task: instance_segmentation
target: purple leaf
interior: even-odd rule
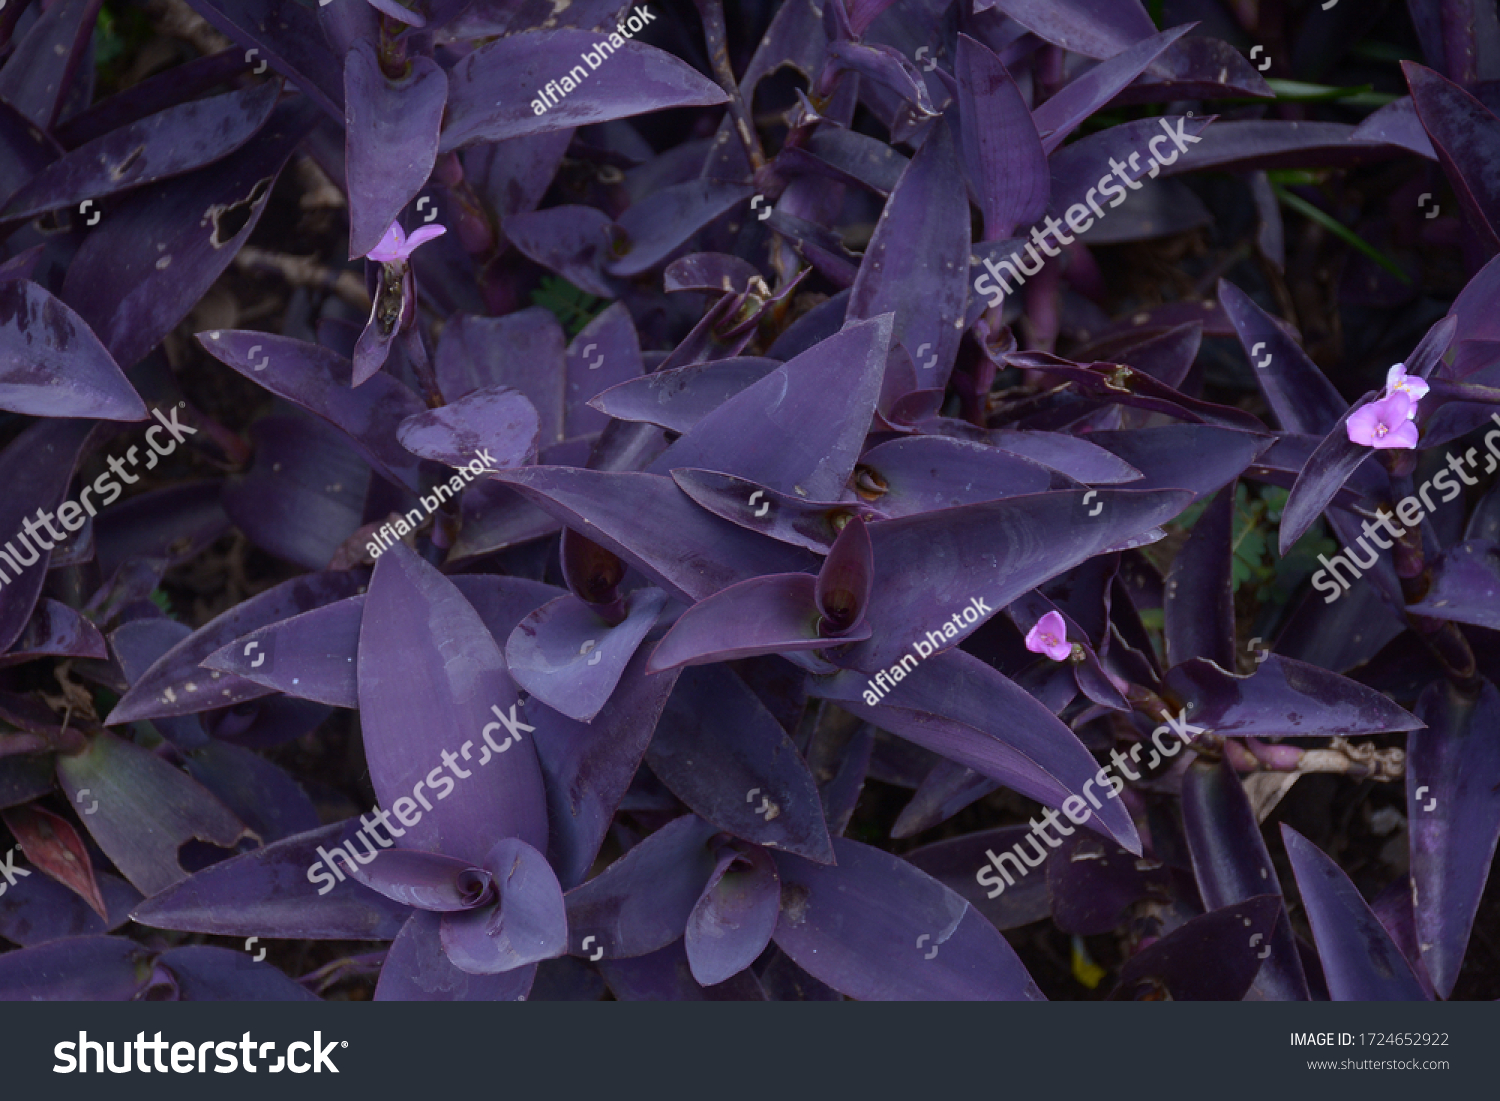
[[[358,708],[356,657],[365,596],[355,595],[259,628],[208,655],[201,663],[201,667],[248,680],[271,690],[284,692],[295,697],[351,709]]]
[[[129,370],[187,315],[229,265],[259,221],[279,173],[316,119],[305,101],[280,105],[263,128],[232,157],[154,187],[127,194],[87,236],[69,268],[61,296],[95,332],[118,364]]]
[[[83,809],[83,823],[100,847],[132,884],[148,896],[173,885],[188,876],[179,863],[179,849],[194,838],[230,850],[250,832],[222,803],[194,781],[157,756],[107,732],[99,732],[81,754],[57,758],[58,780],[70,803]]]
[[[536,307],[494,318],[458,314],[445,326],[435,357],[435,369],[443,395],[448,402],[457,402],[476,391],[508,387],[518,390],[530,400],[539,419],[539,439],[542,446],[552,445],[564,437],[565,375],[564,362],[565,348],[563,331],[552,313]]]
[[[229,609],[172,648],[149,668],[120,700],[106,720],[106,725],[118,725],[143,719],[191,714],[213,707],[225,707],[265,695],[268,689],[235,676],[203,671],[199,663],[226,644],[259,627],[349,597],[363,582],[362,576],[336,570],[293,578]]]
[[[539,729],[538,751],[546,784],[551,820],[549,856],[561,882],[568,890],[582,882],[593,864],[619,806],[639,768],[668,697],[676,684],[677,673],[644,676],[645,653],[638,652],[626,669],[609,708],[591,724],[574,721],[538,703],[532,703],[527,714]]]
[[[916,516],[930,511],[1045,492],[1055,487],[1052,473],[1038,461],[971,441],[933,436],[918,436],[886,442],[863,453],[858,466],[874,476],[859,482],[857,493],[886,517]]]
[[[644,370],[637,333],[629,309],[622,303],[615,303],[589,322],[572,341],[567,350],[565,374],[567,381],[563,435],[570,437],[601,431],[609,424],[609,416],[599,411],[593,400],[605,389],[640,377]]]
[[[389,375],[376,375],[357,388],[348,385],[352,369],[348,361],[331,350],[290,338],[252,331],[218,330],[197,334],[203,348],[226,365],[265,388],[324,419],[348,435],[356,449],[380,474],[414,491],[418,488],[417,460],[394,440],[399,423],[424,409],[421,400],[402,383]]]
[[[650,673],[770,653],[820,650],[841,644],[842,639],[829,639],[817,633],[820,616],[815,594],[818,581],[809,574],[779,574],[752,578],[707,597],[682,614],[654,650],[647,667]],[[868,637],[868,632],[856,632],[855,637]]]
[[[606,262],[605,269],[612,275],[619,277],[635,276],[661,263],[700,229],[754,194],[753,187],[732,181],[697,179],[660,190],[634,203],[615,221],[624,239],[612,247],[613,257]]]
[[[679,433],[686,433],[712,411],[782,366],[775,360],[759,357],[734,357],[655,372],[612,387],[596,395],[588,404],[608,415],[622,420],[651,423]]]
[[[872,704],[883,684],[872,690],[865,676],[850,672],[813,683],[811,693],[837,702],[846,710],[1051,807],[1058,808],[1073,794],[1094,806],[1087,823],[1133,852],[1139,851],[1140,839],[1127,811],[1114,798],[1102,803],[1093,793],[1095,783],[1107,798],[1111,786],[1078,738],[1042,703],[997,670],[964,651],[954,650],[924,660],[905,685],[906,673],[896,679],[896,689]]]
[[[1279,533],[1279,553],[1284,555],[1311,526],[1357,469],[1369,461],[1373,471],[1376,463],[1371,447],[1350,439],[1351,420],[1362,411],[1369,412],[1374,395],[1372,391],[1347,411],[1312,453],[1298,477],[1284,506]]]
[[[1010,849],[1032,831],[1028,824],[974,832],[932,843],[906,853],[903,858],[965,898],[985,917],[1002,930],[1019,927],[1047,917],[1051,913],[1046,875],[1029,876],[1009,885],[995,877],[994,884],[999,890],[984,891],[978,881],[978,871],[988,867],[988,851]]]
[[[768,710],[727,666],[684,669],[663,713],[645,759],[653,772],[673,793],[701,817],[733,835],[751,843],[800,855],[823,864],[833,857],[816,783],[793,742]]]
[[[403,78],[393,81],[382,69],[375,44],[359,38],[348,52],[344,68],[347,138],[346,166],[350,201],[350,259],[364,256],[377,244],[402,211],[427,182],[434,165],[448,87],[447,75],[431,58],[419,56],[409,58]]]
[[[1281,895],[1280,883],[1253,810],[1237,775],[1226,759],[1215,762],[1200,757],[1191,763],[1182,780],[1182,804],[1183,827],[1191,854],[1194,874],[1204,905],[1213,911],[1267,894]],[[1269,937],[1270,957],[1257,976],[1254,984],[1267,998],[1277,1000],[1308,1000],[1310,995],[1292,928],[1283,908]]]
[[[470,974],[506,973],[541,960],[565,955],[568,941],[564,895],[545,856],[516,837],[498,841],[486,859],[499,899],[491,906],[444,914],[441,924],[441,941],[451,963]]]
[[[441,916],[421,911],[413,913],[392,944],[382,968],[375,995],[377,1001],[454,1001],[513,1002],[526,999],[537,973],[534,964],[497,974],[477,975],[466,973],[451,963],[441,947]]]
[[[151,977],[150,953],[147,949],[124,937],[89,936],[62,939],[6,953],[0,957],[0,1001],[132,1001]]]
[[[362,851],[366,845],[352,840],[364,828],[357,819],[348,819],[256,849],[213,865],[145,900],[131,915],[139,923],[159,928],[228,936],[255,935],[288,939],[389,940],[396,936],[410,911],[349,877],[347,870],[359,866],[350,851]]]
[[[1294,829],[1283,823],[1281,832],[1317,947],[1331,998],[1336,1001],[1424,1001],[1428,998],[1400,951],[1342,869]]]
[[[242,147],[265,124],[277,100],[278,84],[268,83],[172,107],[128,124],[77,147],[42,171],[5,203],[4,218],[29,218],[48,210],[77,207],[81,200],[100,198],[194,170],[224,158]]]
[[[609,121],[674,107],[715,105],[726,101],[726,93],[677,58],[654,47],[629,40],[610,51],[607,35],[591,31],[562,29],[497,39],[469,53],[451,70],[448,102],[439,153],[477,142],[494,142],[531,134]],[[538,88],[556,97],[560,75],[577,85],[554,103],[536,98]],[[578,62],[582,54],[598,55],[602,43],[604,63],[591,72]]]
[[[60,0],[44,9],[38,8],[38,17],[21,40],[12,43],[12,51],[0,71],[0,99],[13,106],[39,130],[50,131],[57,120],[78,69],[89,54],[91,36],[100,8],[100,0]]]
[[[1130,959],[1121,969],[1118,985],[1110,996],[1111,1000],[1227,1001],[1242,999],[1262,967],[1282,903],[1277,895],[1263,895],[1195,917]]]
[[[958,81],[962,146],[966,172],[977,194],[984,217],[986,241],[1009,238],[1018,226],[1029,226],[1044,212],[1051,186],[1046,149],[1019,88],[995,53],[966,34],[959,34],[954,75]]]
[[[147,408],[105,348],[79,316],[37,284],[24,280],[0,282],[0,408],[36,416],[94,418],[118,421],[139,421],[148,418]]]
[[[895,662],[920,637],[943,651],[956,645],[988,617],[1027,591],[1115,544],[1173,518],[1185,507],[1187,495],[1178,490],[1135,491],[1108,489],[1084,491],[1048,493],[942,510],[870,525],[875,567],[874,593],[867,618],[874,637],[852,647],[840,664],[870,672]],[[976,617],[962,617],[973,601]]]
[[[189,945],[169,949],[158,956],[158,966],[168,969],[177,983],[180,1001],[267,1001],[282,1002],[321,1001],[317,996],[270,964],[249,958],[243,950],[203,945]]]
[[[372,785],[382,806],[395,814],[410,835],[404,845],[480,863],[497,840],[515,836],[535,847],[547,844],[546,805],[536,753],[512,682],[499,647],[474,608],[448,579],[399,543],[380,557],[366,598],[357,663],[361,720]],[[471,757],[469,750],[477,744],[481,756]],[[446,764],[456,778],[443,774]]]
[[[1040,134],[1044,154],[1050,156],[1079,125],[1102,108],[1123,88],[1138,76],[1170,46],[1194,27],[1187,24],[1154,35],[1116,53],[1107,60],[1088,69],[1054,94],[1032,112],[1035,128]]]
[[[817,554],[826,554],[838,535],[838,526],[856,516],[879,520],[882,516],[869,506],[856,502],[834,501],[814,501],[768,489],[756,482],[712,471],[685,469],[672,470],[672,478],[688,497],[708,511],[750,531],[764,534],[777,541],[805,548]]]
[[[256,446],[253,467],[241,478],[221,487],[223,512],[258,547],[313,571],[327,565],[339,549],[363,523],[365,503],[371,482],[371,470],[345,434],[320,419],[290,411],[261,418],[249,427]]]
[[[835,499],[843,490],[870,428],[891,336],[891,319],[885,316],[852,325],[784,364],[707,414],[650,466],[653,474],[686,467],[718,471],[747,478],[779,492],[819,500]],[[818,398],[827,393],[840,393],[838,406],[830,411]]]
[[[628,615],[618,625],[603,618],[595,609],[570,593],[537,609],[521,622],[507,640],[505,651],[509,672],[519,686],[555,710],[579,722],[590,723],[606,705],[641,642],[655,624],[668,598],[659,588],[637,589],[627,600]]]
[[[299,5],[288,11],[276,0],[193,0],[193,10],[240,47],[257,47],[260,55],[278,73],[285,76],[332,118],[341,121],[345,118],[340,58],[330,48],[313,10]]]
[[[539,434],[539,420],[537,410],[523,393],[504,387],[491,387],[473,391],[451,404],[411,415],[401,422],[395,433],[402,445],[414,454],[458,468],[477,462],[486,470],[511,468],[523,465],[535,457]]]
[[[1486,540],[1468,540],[1452,546],[1433,564],[1431,585],[1420,602],[1408,606],[1407,610],[1412,614],[1500,629],[1500,548]]]
[[[788,854],[776,857],[784,899],[774,935],[775,943],[813,977],[858,1000],[1044,1000],[1040,991],[1002,935],[958,894],[899,858],[843,838],[835,838],[836,866],[821,866]]]
[[[639,568],[651,580],[679,598],[693,602],[743,580],[767,573],[801,572],[816,562],[812,554],[742,529],[699,508],[668,478],[646,473],[586,471],[555,467],[531,467],[499,473],[493,480],[514,486],[530,501]]]
[[[1500,249],[1500,192],[1488,152],[1500,142],[1500,121],[1487,107],[1467,91],[1437,73],[1413,62],[1401,63],[1409,85],[1417,115],[1431,139],[1438,158],[1473,231],[1481,235],[1488,253]]]
[[[1233,588],[1231,574],[1235,512],[1235,486],[1229,485],[1217,493],[1199,517],[1168,572],[1164,608],[1167,661],[1171,666],[1192,658],[1205,658],[1226,669],[1235,668],[1234,640],[1235,628]]]
[[[1268,653],[1252,675],[1238,676],[1199,658],[1175,666],[1167,673],[1163,683],[1172,697],[1183,705],[1187,719],[1220,735],[1298,737],[1352,736],[1419,729],[1421,722],[1378,692],[1323,668]]]
[[[694,815],[684,815],[651,834],[589,882],[570,890],[566,895],[571,954],[591,959],[646,956],[682,937],[692,911],[716,866],[717,858],[710,842],[719,829]]]
[[[766,850],[748,846],[739,851],[728,845],[719,854],[718,863],[687,922],[684,945],[694,979],[703,986],[714,986],[745,970],[760,955],[770,941],[780,910],[780,885],[773,859]]]
[[[27,428],[0,453],[0,485],[6,488],[0,499],[0,531],[8,532],[0,567],[6,585],[0,588],[0,652],[5,652],[21,638],[46,578],[46,564],[51,556],[47,538],[28,536],[23,523],[31,522],[31,531],[40,531],[43,510],[49,518],[67,490],[91,426],[76,420],[43,420]]]
[[[1103,4],[1090,0],[993,0],[990,7],[1007,15],[1042,39],[1084,56],[1099,59],[1111,58],[1135,44],[1156,34],[1156,28],[1138,0],[1111,0]]]
[[[956,359],[968,295],[970,232],[966,187],[949,128],[939,125],[914,157],[887,201],[861,261],[851,292],[846,323],[894,314],[890,342],[904,346],[916,362],[932,365],[921,370],[923,388],[943,388]]]
[[[1500,796],[1493,781],[1500,773],[1500,743],[1494,736],[1500,721],[1500,696],[1492,682],[1480,677],[1477,692],[1465,693],[1440,680],[1428,686],[1416,704],[1416,715],[1428,724],[1426,730],[1412,731],[1407,740],[1407,813],[1410,832],[1411,870],[1416,936],[1421,958],[1439,996],[1449,998],[1458,979],[1500,835]]]
[[[11,651],[0,655],[0,668],[45,656],[62,656],[107,659],[108,654],[104,638],[90,621],[72,609],[56,601],[44,598],[39,603],[34,614]]]

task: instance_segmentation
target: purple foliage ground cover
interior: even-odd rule
[[[1491,877],[1500,825],[1500,28],[1493,3],[1214,0],[573,0],[10,0],[0,23],[0,999],[1490,1000],[1500,995],[1500,891]]]

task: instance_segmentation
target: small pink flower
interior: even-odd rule
[[[1061,615],[1055,611],[1051,611],[1039,619],[1027,635],[1025,641],[1026,648],[1032,652],[1044,653],[1054,661],[1063,661],[1071,655],[1072,648],[1066,639],[1066,625]]]
[[[1351,414],[1345,423],[1348,437],[1352,442],[1375,448],[1416,448],[1418,441],[1418,431],[1410,416],[1415,404],[1407,392],[1398,389],[1383,398],[1360,407]]]
[[[1397,363],[1388,370],[1384,397],[1389,397],[1392,393],[1401,392],[1406,393],[1412,400],[1413,404],[1407,419],[1415,419],[1416,403],[1430,391],[1430,385],[1421,378],[1407,375],[1404,363]]]
[[[398,223],[393,222],[380,241],[367,255],[368,260],[382,262],[405,262],[418,246],[445,233],[447,229],[440,225],[424,226],[414,231],[408,239]]]

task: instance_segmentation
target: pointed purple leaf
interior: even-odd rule
[[[418,911],[413,913],[392,944],[382,967],[375,995],[376,1001],[454,1001],[513,1002],[526,999],[537,973],[534,964],[497,974],[477,975],[466,973],[455,966],[444,953],[441,941],[442,918],[436,914]]]
[[[79,316],[37,284],[22,279],[0,283],[0,408],[35,416],[93,418],[120,421],[138,421],[148,418],[147,408],[105,348]]]
[[[518,837],[535,847],[547,844],[545,797],[535,750],[499,647],[478,614],[451,581],[399,543],[380,557],[367,594],[357,663],[361,720],[372,784],[380,803],[408,827],[405,845],[480,863],[498,838]],[[471,758],[469,748],[478,745],[481,756]],[[458,758],[474,762],[471,769],[457,763]],[[443,773],[448,762],[458,780]],[[436,802],[419,791],[425,784]]]
[[[1183,828],[1191,855],[1195,878],[1205,906],[1213,911],[1266,894],[1281,894],[1280,883],[1250,802],[1237,775],[1226,760],[1212,761],[1200,757],[1191,763],[1182,780],[1182,804]],[[1271,954],[1255,979],[1256,985],[1270,1000],[1308,1000],[1310,996],[1295,938],[1283,910],[1269,939]]]
[[[1185,720],[1221,735],[1297,737],[1353,736],[1420,729],[1422,722],[1389,700],[1385,695],[1323,668],[1268,653],[1252,675],[1238,676],[1202,659],[1189,660],[1170,669],[1162,682],[1172,698],[1183,704]]]
[[[536,133],[609,121],[674,107],[722,104],[727,98],[725,92],[677,58],[657,48],[629,40],[609,51],[608,35],[586,30],[562,29],[496,39],[465,56],[451,71],[448,105],[439,153],[477,142],[493,142]],[[560,88],[560,74],[578,85],[553,105],[534,98],[548,82]],[[585,54],[595,55],[602,43],[605,63],[586,71],[578,60]]]
[[[1331,998],[1335,1001],[1427,1001],[1427,996],[1400,951],[1354,885],[1336,863],[1294,829],[1283,823],[1281,832],[1314,937]]]
[[[394,439],[401,421],[424,410],[423,403],[409,388],[388,374],[377,375],[355,389],[349,384],[352,368],[347,360],[330,349],[277,335],[246,330],[215,330],[197,334],[200,344],[211,355],[254,382],[318,416],[346,433],[359,453],[387,478],[414,491],[418,488],[417,460]]]
[[[502,472],[491,480],[512,485],[526,498],[642,570],[653,581],[677,596],[693,602],[748,578],[768,573],[800,572],[817,562],[813,554],[744,530],[699,508],[668,478],[646,473],[589,471],[557,467],[532,467]]]
[[[278,84],[267,83],[171,107],[123,126],[75,148],[40,173],[5,203],[3,218],[29,218],[46,211],[77,207],[82,200],[100,198],[198,169],[234,153],[254,135],[268,119],[278,97]]]
[[[958,85],[962,146],[966,172],[977,194],[984,219],[986,241],[1011,237],[1017,227],[1031,226],[1045,210],[1051,184],[1046,152],[1026,101],[998,56],[983,44],[960,33],[954,72]]]
[[[347,138],[346,166],[350,204],[350,259],[364,256],[379,243],[389,227],[427,182],[434,164],[448,88],[447,74],[430,57],[410,57],[401,80],[392,80],[383,72],[375,44],[360,38],[348,52],[344,68]]]
[[[684,669],[663,713],[645,758],[655,776],[701,817],[744,841],[803,856],[821,863],[833,859],[817,784],[789,736],[744,682],[725,665]]]
[[[1500,249],[1500,189],[1489,152],[1500,140],[1500,118],[1462,87],[1425,67],[1410,61],[1401,63],[1417,114],[1432,143],[1471,229],[1481,236],[1487,252]]]
[[[864,676],[850,671],[812,684],[811,693],[835,701],[846,710],[1051,807],[1061,808],[1071,794],[1095,806],[1086,824],[1137,853],[1141,842],[1129,814],[1115,798],[1102,802],[1092,793],[1095,783],[1107,795],[1110,785],[1098,778],[1102,770],[1074,734],[1042,703],[1000,672],[964,651],[954,650],[927,659],[912,673],[910,686],[892,672],[897,688],[873,705],[876,694]]]
[[[363,582],[363,576],[338,570],[295,577],[227,610],[171,649],[150,667],[120,700],[105,722],[113,726],[150,718],[191,714],[211,708],[226,707],[268,694],[268,688],[232,675],[205,671],[200,665],[208,656],[255,629],[353,595]]]
[[[783,904],[774,935],[776,944],[802,968],[840,992],[860,1000],[1045,1000],[1007,940],[962,897],[900,858],[842,838],[834,839],[837,866],[820,866],[791,855],[779,855],[776,862],[782,883]]]
[[[83,815],[82,822],[93,838],[130,882],[148,896],[188,877],[179,862],[179,848],[195,839],[230,850],[250,832],[221,802],[200,785],[153,753],[101,731],[80,754],[57,758],[58,780],[70,804],[94,811]]]
[[[931,368],[923,370],[923,388],[943,388],[957,356],[968,295],[970,232],[967,193],[953,138],[947,126],[939,124],[910,163],[887,201],[860,264],[851,292],[846,323],[895,314],[889,342],[904,346],[915,362],[926,363],[935,355]]]
[[[1407,740],[1407,813],[1410,833],[1411,871],[1416,933],[1423,963],[1440,997],[1449,998],[1458,979],[1500,835],[1500,794],[1494,781],[1500,774],[1500,693],[1490,681],[1480,677],[1477,693],[1465,694],[1442,680],[1429,685],[1417,702],[1416,715],[1428,724],[1426,730],[1412,731]]]
[[[836,499],[843,490],[870,428],[891,337],[891,318],[886,316],[852,325],[791,360],[710,412],[659,457],[649,469],[656,474],[687,467],[719,471],[750,479],[782,493],[822,500]],[[832,411],[819,399],[830,392],[840,394],[839,404]]]
[[[566,897],[571,954],[591,959],[645,956],[681,938],[690,915],[717,864],[710,842],[719,829],[694,815],[684,815],[651,834],[589,882],[567,892]]]

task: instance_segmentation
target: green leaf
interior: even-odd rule
[[[531,295],[532,304],[553,312],[570,337],[576,337],[589,322],[602,311],[606,304],[603,300],[580,289],[561,277],[547,276],[542,279],[539,286]]]
[[[1324,211],[1277,184],[1272,184],[1273,191],[1282,203],[1320,225],[1351,246],[1364,254],[1403,283],[1410,286],[1411,280],[1393,261]]]

